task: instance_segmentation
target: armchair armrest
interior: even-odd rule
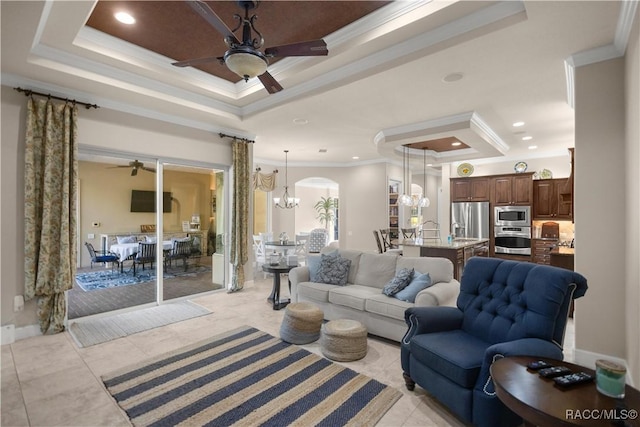
[[[439,282],[427,288],[420,291],[415,298],[415,307],[428,306],[448,306],[455,307],[456,305],[457,298],[460,292],[460,283],[456,280],[452,280],[448,282]]]
[[[438,332],[450,330],[458,329],[462,326],[463,313],[456,307],[445,307],[439,306],[437,307],[411,307],[405,311],[405,321],[409,328],[402,340],[402,345],[408,345],[412,337],[419,334]]]
[[[297,291],[297,285],[302,282],[306,282],[310,280],[310,274],[308,266],[300,266],[294,268],[290,270],[288,277],[291,285],[291,298],[292,302],[298,302]]]
[[[481,370],[476,385],[476,389],[481,389],[486,394],[490,396],[495,394],[494,386],[490,374],[490,366],[496,360],[503,357],[512,356],[529,356],[547,358],[562,360],[563,356],[562,348],[550,341],[543,340],[538,338],[525,338],[517,340],[495,344],[487,348],[485,353]]]

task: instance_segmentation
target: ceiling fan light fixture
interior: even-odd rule
[[[261,75],[266,72],[268,64],[267,59],[259,51],[239,49],[233,49],[226,52],[224,58],[225,63],[230,70],[240,76],[246,81],[251,78]]]

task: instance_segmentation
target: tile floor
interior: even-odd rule
[[[0,426],[130,426],[129,421],[104,388],[99,376],[114,370],[178,348],[209,337],[241,324],[251,325],[277,337],[284,311],[275,311],[265,302],[271,288],[271,279],[266,279],[247,285],[243,291],[231,294],[221,291],[192,299],[197,303],[210,309],[210,315],[166,326],[87,348],[78,348],[68,333],[30,338],[1,347],[1,393]],[[354,370],[375,378],[402,391],[403,396],[385,415],[377,426],[460,426],[464,425],[417,386],[415,393],[407,391],[401,374],[399,345],[370,337],[368,354],[364,359],[343,364]],[[573,325],[570,321],[566,340],[567,348],[573,349]],[[303,346],[313,352],[319,354],[318,343]],[[569,349],[566,356],[570,361],[574,353]]]

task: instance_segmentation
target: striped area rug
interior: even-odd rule
[[[234,424],[242,426],[325,426],[330,427],[350,425],[373,426],[401,396],[401,392],[363,375],[253,328],[245,326],[216,337],[121,370],[102,378],[107,389],[127,414],[134,426],[226,426]]]

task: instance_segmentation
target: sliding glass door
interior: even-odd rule
[[[225,170],[177,161],[165,162],[136,155],[95,152],[81,149],[79,161],[78,257],[76,282],[68,294],[68,307],[69,319],[73,319],[137,306],[154,305],[160,302],[224,288],[226,273],[224,240],[225,220]],[[114,262],[104,262],[103,255],[113,255]]]
[[[221,170],[170,163],[162,163],[162,180],[163,199],[170,200],[171,205],[163,215],[162,237],[164,268],[162,287],[162,300],[169,300],[224,288],[224,249],[223,245],[224,215],[224,174]]]

